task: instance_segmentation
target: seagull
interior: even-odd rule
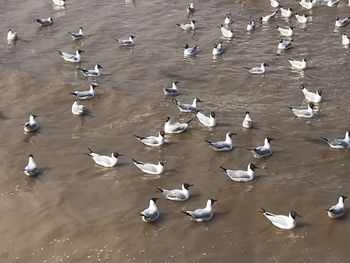
[[[80,40],[84,38],[83,28],[81,27],[80,26],[78,33],[69,32],[68,30],[68,33],[72,36],[73,40]]]
[[[249,69],[249,73],[257,75],[260,75],[265,73],[265,67],[269,66],[269,65],[265,63],[261,63],[260,67],[256,67],[250,68],[248,67],[244,67],[245,69]]]
[[[17,33],[12,31],[10,28],[8,31],[7,37],[7,41],[9,42],[13,42],[17,40]]]
[[[193,104],[187,104],[179,102],[175,99],[172,99],[172,100],[177,106],[179,108],[180,112],[192,113],[196,113],[197,109],[197,103],[202,102],[204,102],[197,98],[193,99]]]
[[[187,43],[184,47],[184,56],[187,57],[194,55],[198,52],[198,47],[197,45],[193,47],[189,47],[189,46]]]
[[[256,24],[255,20],[251,20],[250,22],[249,20],[247,27],[247,31],[253,31],[255,29],[256,25]]]
[[[71,94],[76,96],[81,100],[85,100],[94,98],[95,94],[95,87],[97,87],[96,85],[92,84],[91,83],[89,90],[85,91],[76,91],[69,94]]]
[[[158,175],[163,173],[165,169],[164,168],[164,161],[160,160],[159,159],[158,164],[145,163],[143,162],[137,161],[134,159],[132,159],[134,163],[134,165],[140,169],[142,171],[147,174],[153,174]]]
[[[37,131],[39,128],[39,126],[36,120],[36,118],[37,116],[32,114],[29,118],[29,122],[26,122],[24,125],[24,132],[28,133]]]
[[[254,149],[252,149],[252,152],[255,158],[264,158],[268,157],[272,155],[272,150],[270,144],[271,141],[275,139],[268,137],[267,136],[264,140],[264,144],[263,146],[259,146]]]
[[[194,7],[194,3],[191,2],[191,4],[190,2],[187,8],[186,11],[188,14],[194,13],[195,9]]]
[[[103,69],[102,65],[96,64],[94,68],[95,69],[85,70],[87,69],[78,68],[76,68],[82,72],[84,76],[89,77],[98,77],[100,76],[102,72],[101,73],[101,69]]]
[[[160,131],[158,136],[153,136],[143,137],[136,135],[134,135],[136,138],[144,144],[151,147],[157,147],[163,145],[165,141],[164,138],[165,134],[164,131]]]
[[[172,87],[168,88],[164,88],[163,90],[165,95],[170,95],[175,96],[179,95],[178,89],[177,88],[177,84],[179,84],[179,81],[175,81],[172,83]]]
[[[322,90],[316,90],[316,92],[312,92],[305,88],[304,85],[300,85],[300,88],[304,95],[306,100],[313,103],[317,103],[321,102],[322,98],[321,96],[322,94]]]
[[[97,164],[107,168],[113,167],[117,165],[119,156],[123,156],[123,154],[119,154],[118,152],[112,152],[111,156],[101,155],[98,154],[93,151],[92,149],[88,148],[89,152],[90,153],[85,153],[86,155],[91,157],[94,161]]]
[[[224,47],[222,43],[222,42],[217,43],[219,44],[214,44],[213,50],[212,52],[213,56],[219,55],[223,53],[224,49]]]
[[[344,139],[332,138],[327,138],[321,137],[321,139],[322,139],[328,143],[331,148],[339,149],[343,149],[350,148],[350,141],[349,132],[348,130],[345,134],[345,135]]]
[[[128,39],[115,39],[120,45],[125,46],[133,46],[134,44],[134,40],[135,36],[134,35],[130,35]]]
[[[34,176],[38,174],[39,170],[39,169],[36,164],[33,158],[33,156],[31,153],[28,157],[28,163],[26,167],[24,169],[24,173],[28,176]]]
[[[296,224],[295,220],[296,216],[302,217],[298,213],[294,211],[290,211],[288,216],[282,215],[276,215],[266,211],[265,209],[261,208],[260,212],[269,220],[270,220],[272,224],[281,229],[285,229],[288,230],[293,229],[296,225]]]
[[[40,24],[42,26],[50,26],[54,23],[52,18],[50,17],[45,19],[44,18],[42,19],[35,19],[34,22],[36,22]]]
[[[220,27],[221,32],[224,37],[229,38],[233,38],[234,35],[232,30],[228,29],[224,26],[221,24]]]
[[[278,8],[280,5],[280,1],[278,0],[270,0],[270,3],[273,8]]]
[[[292,10],[293,12],[292,8],[284,9],[286,8],[280,7],[281,15],[283,17],[290,18],[292,15]]]
[[[74,115],[83,115],[87,112],[87,108],[83,105],[79,105],[77,101],[78,100],[75,100],[72,106],[71,110]]]
[[[216,122],[215,113],[213,112],[211,112],[209,116],[205,116],[204,114],[197,110],[195,113],[197,118],[198,118],[199,122],[203,124],[204,126],[208,127],[212,127],[216,126]]]
[[[267,22],[275,18],[278,12],[278,10],[277,10],[271,14],[265,16],[261,16],[259,20],[261,22]]]
[[[290,26],[286,28],[280,27],[277,25],[274,26],[277,28],[281,35],[289,37],[293,36],[293,27],[290,27]]]
[[[288,60],[292,67],[299,70],[303,70],[306,69],[306,59],[302,58],[301,61],[296,60],[289,58],[288,59]]]
[[[231,132],[227,132],[226,135],[225,141],[220,141],[212,142],[208,140],[204,140],[216,151],[229,151],[233,149],[233,143],[231,137],[232,136],[238,134]]]
[[[349,45],[350,43],[350,39],[348,35],[344,34],[342,36],[342,45]]]
[[[335,23],[335,27],[341,27],[347,25],[350,21],[350,17],[345,18],[343,19],[339,19],[341,18],[337,17]]]
[[[225,25],[231,25],[229,24],[233,23],[233,19],[231,15],[231,13],[230,13],[226,14],[226,16],[224,22]]]
[[[181,190],[179,189],[170,190],[164,189],[157,187],[155,188],[157,189],[164,195],[166,199],[173,201],[184,201],[188,200],[190,196],[189,187],[194,186],[193,184],[183,183],[185,184],[182,184]]]
[[[307,14],[303,14],[301,15],[295,14],[295,16],[297,20],[299,23],[303,23],[303,24],[307,23],[308,19],[307,16]]]
[[[177,26],[186,31],[188,31],[195,30],[196,26],[195,24],[196,22],[195,20],[191,20],[189,24],[182,23],[180,24],[176,24]]]
[[[327,2],[327,6],[330,7],[336,7],[340,4],[340,0],[328,0]]]
[[[213,217],[213,210],[212,208],[213,204],[218,200],[213,199],[209,199],[207,202],[206,207],[202,209],[198,209],[191,211],[180,211],[183,213],[189,216],[190,216],[191,220],[195,221],[196,222],[203,222],[210,221]]]
[[[335,205],[334,205],[328,209],[326,209],[327,213],[330,218],[334,218],[335,219],[340,218],[344,216],[346,211],[344,205],[344,201],[347,197],[342,195],[340,197],[339,195],[338,203]]]
[[[285,41],[281,39],[279,43],[277,48],[279,49],[277,50],[286,50],[292,48],[292,41],[294,40],[286,41]]]
[[[139,214],[144,222],[152,222],[156,221],[159,217],[160,214],[156,205],[156,200],[157,202],[158,198],[152,198],[149,203],[149,207],[144,210]]]
[[[245,128],[249,129],[254,128],[255,124],[255,122],[253,122],[250,116],[250,112],[248,111],[246,111],[245,117],[242,123],[242,126]]]
[[[313,103],[309,103],[307,109],[303,109],[297,108],[288,107],[293,113],[296,117],[301,118],[305,118],[309,119],[314,117],[315,115],[313,110],[314,106],[314,104]]]
[[[74,55],[75,54],[64,53],[66,52],[57,51],[60,56],[66,61],[68,62],[77,63],[81,62],[81,56],[80,54],[85,51],[81,50],[77,49],[79,50],[76,50],[76,54]]]
[[[299,0],[299,4],[306,9],[311,9],[316,6],[317,0],[311,0],[313,1],[305,0]]]
[[[220,167],[230,178],[231,180],[239,182],[247,182],[253,180],[254,176],[254,172],[257,167],[252,163],[249,163],[247,169],[247,171],[243,170],[230,170],[225,168],[221,166]]]
[[[65,4],[65,0],[53,0],[53,3],[58,6],[64,6]]]
[[[170,121],[170,117],[167,117],[166,121],[164,125],[164,132],[168,134],[174,134],[181,133],[185,131],[189,124],[192,120],[192,119],[184,123],[178,123],[180,122],[172,123]]]

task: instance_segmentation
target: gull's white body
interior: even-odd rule
[[[77,101],[73,101],[75,102],[72,104],[71,112],[75,115],[83,115],[87,112],[87,108],[83,105],[79,105]]]

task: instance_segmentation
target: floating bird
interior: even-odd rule
[[[256,25],[256,24],[255,20],[250,20],[252,21],[249,21],[246,29],[248,30],[246,31],[253,31],[255,29]]]
[[[214,44],[213,50],[212,52],[213,56],[221,55],[222,54],[224,50],[224,46],[223,46],[222,42],[217,43],[219,44]]]
[[[85,100],[94,98],[95,94],[95,89],[97,86],[93,84],[91,84],[89,90],[85,91],[76,91],[69,94],[71,94],[76,96],[81,100]]]
[[[203,222],[210,221],[213,217],[213,207],[212,209],[213,204],[218,200],[213,199],[209,199],[207,202],[206,207],[202,209],[197,209],[193,211],[180,211],[183,213],[189,216],[190,216],[191,220],[195,221],[196,222]]]
[[[280,5],[280,1],[278,0],[270,0],[270,3],[273,8],[278,8]]]
[[[196,26],[195,24],[196,22],[195,20],[191,20],[190,23],[184,24],[186,23],[176,24],[176,25],[182,29],[186,31],[188,31],[195,30]]]
[[[209,116],[205,116],[204,114],[197,110],[195,113],[197,118],[198,118],[199,122],[203,124],[204,126],[208,127],[212,127],[216,126],[216,122],[215,113],[213,112],[211,112]]]
[[[164,125],[164,132],[168,134],[176,134],[181,133],[185,131],[189,124],[192,120],[192,119],[184,123],[178,123],[180,122],[172,123],[170,121],[170,117],[167,117],[166,121]]]
[[[250,116],[250,112],[248,111],[246,111],[245,117],[242,123],[242,126],[245,128],[250,129],[255,127],[255,122],[253,122]]]
[[[337,17],[335,23],[335,27],[342,27],[346,25],[350,22],[350,17],[345,18],[343,19],[339,19],[341,18]]]
[[[13,42],[17,40],[17,33],[12,31],[10,28],[8,31],[7,37],[7,41],[9,42]]]
[[[26,122],[24,125],[24,132],[28,133],[37,131],[39,128],[39,126],[36,120],[36,118],[37,116],[32,114],[29,118],[29,122]]]
[[[249,163],[247,169],[247,171],[243,170],[230,170],[225,168],[221,166],[220,167],[230,178],[231,180],[239,182],[247,182],[253,180],[254,176],[254,172],[257,167],[252,163]]]
[[[53,3],[58,6],[65,6],[65,0],[53,0]]]
[[[163,145],[165,141],[164,138],[165,134],[164,131],[160,131],[158,136],[153,136],[143,137],[136,135],[134,135],[136,138],[144,144],[151,147],[157,147]]]
[[[42,19],[35,19],[34,22],[36,22],[40,24],[42,26],[50,26],[54,23],[52,18],[50,17],[45,19],[44,18]]]
[[[157,202],[158,198],[152,198],[149,203],[149,207],[141,212],[139,214],[144,222],[153,222],[157,220],[159,218],[160,214],[158,209],[156,205],[156,200]]]
[[[254,68],[244,67],[244,68],[249,70],[249,73],[257,75],[260,75],[265,73],[265,67],[268,67],[269,65],[265,63],[261,63],[260,67],[252,67]]]
[[[204,140],[216,151],[229,151],[233,149],[233,143],[231,137],[232,136],[238,134],[231,132],[227,132],[229,133],[226,133],[225,141],[220,141],[212,142],[208,140]]]
[[[293,113],[296,117],[301,118],[305,118],[309,119],[314,117],[315,115],[314,110],[313,112],[314,106],[314,104],[313,103],[309,103],[307,109],[303,109],[297,108],[288,107]]]
[[[198,51],[198,47],[197,45],[193,47],[189,47],[189,46],[187,43],[184,47],[184,56],[187,57],[195,55]]]
[[[293,36],[293,27],[290,27],[290,26],[286,28],[280,27],[277,25],[275,25],[275,26],[280,33],[281,35],[289,37]]]
[[[87,69],[78,68],[76,68],[82,72],[84,76],[89,77],[98,77],[100,76],[102,72],[102,71],[100,70],[104,68],[100,65],[98,64],[96,64],[94,68],[95,69],[85,70]]]
[[[141,162],[134,159],[132,159],[134,163],[135,166],[137,167],[143,172],[147,174],[151,174],[158,175],[163,173],[165,169],[164,166],[164,161],[160,160],[159,159],[158,164],[154,164]]]
[[[295,222],[296,216],[302,217],[298,213],[294,211],[290,211],[288,216],[282,215],[276,215],[266,211],[265,209],[261,208],[262,209],[258,212],[264,213],[263,214],[272,224],[281,229],[284,229],[289,230],[295,228],[296,224],[296,220]]]
[[[178,88],[177,89],[177,84],[179,84],[179,81],[175,81],[172,83],[172,87],[168,88],[164,88],[163,90],[165,95],[168,95],[175,96],[179,95]]]
[[[259,22],[266,22],[270,21],[275,18],[278,12],[278,10],[277,10],[271,14],[265,16],[261,16],[259,20]]]
[[[348,35],[344,34],[342,36],[342,45],[349,45],[350,43],[350,39]]]
[[[83,28],[81,27],[80,26],[78,33],[70,32],[68,30],[68,33],[72,36],[73,40],[80,40],[84,38]]]
[[[184,183],[183,185],[182,183],[182,187],[181,189],[177,189],[171,190],[164,189],[157,187],[155,188],[157,189],[164,195],[166,199],[173,201],[184,201],[188,200],[190,196],[189,187],[194,186],[193,184]]]
[[[125,46],[133,46],[134,44],[134,40],[135,36],[134,35],[130,35],[128,39],[115,39],[120,45]]]
[[[231,25],[229,24],[233,23],[233,19],[231,15],[231,13],[227,13],[229,14],[226,14],[224,22],[225,25]]]
[[[301,15],[295,14],[295,16],[296,18],[299,23],[303,23],[303,24],[307,23],[308,19],[308,15],[307,14],[303,14]]]
[[[317,0],[311,0],[313,1],[305,0],[299,0],[299,4],[306,9],[311,9],[315,7],[317,2]]]
[[[72,105],[72,106],[71,110],[74,115],[83,115],[87,112],[87,108],[83,105],[79,105],[76,99]]]
[[[86,155],[91,157],[94,161],[97,164],[107,168],[113,167],[117,165],[119,156],[123,156],[123,154],[119,154],[118,152],[112,152],[111,156],[101,155],[98,154],[93,151],[92,149],[88,148],[89,152],[90,153],[85,153]]]
[[[322,96],[322,90],[316,90],[316,92],[312,92],[305,88],[304,85],[300,85],[300,88],[303,93],[306,100],[313,103],[320,103],[322,99],[321,94]]]
[[[348,130],[345,134],[345,135],[344,139],[332,138],[328,138],[320,137],[325,141],[326,141],[331,148],[340,149],[345,149],[350,148],[350,141],[349,132]]]
[[[76,54],[74,55],[75,54],[64,53],[66,52],[57,51],[60,56],[66,61],[68,62],[77,63],[81,62],[81,56],[80,54],[85,51],[81,50],[77,49],[79,50],[76,50]]]
[[[340,4],[340,0],[328,0],[326,5],[329,7],[336,7]]]
[[[342,195],[340,197],[339,195],[338,203],[335,205],[334,205],[328,209],[326,209],[327,213],[329,217],[335,219],[340,218],[344,216],[346,211],[344,205],[344,201],[347,197]]]
[[[186,10],[187,13],[190,14],[195,12],[194,3],[191,2],[191,4],[190,2]]]
[[[291,49],[292,47],[292,41],[294,40],[287,41],[286,39],[285,41],[281,39],[279,43],[277,48],[279,49],[277,50],[284,50]]]
[[[229,38],[233,38],[234,34],[233,31],[227,28],[221,24],[220,27],[221,32],[224,37]]]
[[[264,140],[264,144],[263,146],[259,146],[254,149],[251,150],[255,158],[266,158],[272,155],[272,151],[270,143],[270,142],[275,139],[268,137],[267,136]]]
[[[293,12],[292,8],[284,9],[286,8],[280,7],[281,15],[283,17],[290,18],[292,15],[292,10]]]
[[[28,176],[34,176],[38,174],[39,170],[39,169],[35,162],[33,158],[33,156],[31,153],[28,157],[28,163],[26,167],[24,169],[24,173]]]
[[[306,69],[306,59],[302,58],[301,61],[296,60],[288,58],[288,60],[292,67],[299,70],[303,70]]]
[[[176,104],[180,111],[181,112],[192,113],[196,113],[197,109],[197,103],[202,102],[200,99],[197,98],[193,99],[193,104],[187,104],[179,102],[175,99],[172,99],[172,101]]]

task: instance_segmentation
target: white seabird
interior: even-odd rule
[[[197,110],[195,114],[201,124],[202,123],[204,126],[209,127],[214,127],[216,126],[216,122],[215,113],[213,112],[211,112],[209,116],[205,116],[204,114]]]
[[[268,67],[269,65],[265,63],[260,63],[262,64],[258,67],[254,67],[252,68],[248,67],[244,67],[244,68],[249,70],[249,73],[253,74],[258,75],[264,74],[266,70],[265,67]]]
[[[89,152],[90,153],[85,153],[86,155],[91,157],[94,161],[95,163],[104,167],[109,168],[116,166],[118,162],[118,158],[119,156],[123,156],[123,154],[119,154],[118,152],[112,152],[111,156],[101,155],[98,154],[93,151],[92,149],[88,148]]]
[[[233,170],[227,169],[221,166],[220,167],[230,178],[231,180],[239,182],[247,182],[253,180],[254,176],[254,172],[256,168],[259,168],[252,163],[249,163],[246,171],[244,170]]]
[[[195,20],[191,20],[190,23],[186,23],[176,24],[177,26],[183,30],[188,31],[195,30],[196,26],[196,22]]]
[[[217,43],[219,44],[214,44],[212,54],[214,56],[220,55],[222,54],[224,50],[224,46],[223,46],[222,42]]]
[[[23,171],[24,171],[24,173],[28,176],[33,176],[37,175],[39,171],[39,167],[36,164],[33,158],[33,156],[31,153],[28,157],[28,163],[26,167],[25,167]]]
[[[158,164],[146,163],[138,161],[134,159],[132,159],[135,166],[137,167],[143,172],[147,174],[158,175],[163,173],[165,169],[164,166],[164,161],[160,160],[159,159]]]
[[[122,46],[133,46],[134,44],[134,40],[135,36],[134,35],[130,35],[128,39],[114,39]]]
[[[17,33],[12,31],[13,30],[9,29],[7,35],[7,41],[10,42],[15,42],[17,39]]]
[[[251,150],[255,158],[266,158],[272,155],[272,149],[270,143],[270,142],[275,139],[268,137],[267,136],[264,140],[264,145],[256,147],[256,148]]]
[[[50,26],[54,23],[52,18],[50,17],[48,18],[44,19],[46,18],[40,19],[35,19],[34,22],[36,22],[40,24],[42,26]]]
[[[202,102],[199,98],[194,98],[192,104],[188,104],[182,103],[176,100],[177,99],[172,99],[172,100],[178,108],[179,108],[180,112],[192,113],[196,113],[197,109],[197,103]]]
[[[73,63],[77,63],[81,62],[81,56],[80,54],[85,51],[77,49],[75,54],[76,55],[72,54],[71,54],[59,51],[59,50],[57,51],[58,53],[65,61]]]
[[[313,103],[309,103],[307,109],[303,109],[297,108],[288,107],[296,117],[301,118],[305,118],[310,119],[314,117],[315,115],[314,110],[313,112],[314,106],[314,104]]]
[[[221,24],[220,27],[221,32],[223,36],[230,39],[233,38],[234,34],[233,31],[227,28]]]
[[[303,70],[306,69],[306,59],[302,58],[301,61],[292,59],[290,58],[288,58],[288,60],[292,67],[299,70]]]
[[[143,137],[136,135],[134,135],[136,138],[144,144],[151,147],[157,147],[163,145],[165,141],[164,138],[165,134],[164,131],[160,131],[158,136],[153,136]]]
[[[328,138],[322,137],[320,138],[326,141],[331,148],[340,149],[345,149],[350,148],[350,141],[349,132],[348,130],[345,134],[345,135],[344,139],[336,138]]]
[[[190,196],[189,187],[194,186],[193,184],[184,183],[183,185],[182,183],[181,189],[179,189],[169,190],[157,187],[155,188],[157,189],[164,195],[166,199],[173,201],[184,201],[188,200]]]
[[[83,28],[81,27],[80,27],[78,32],[76,33],[68,31],[68,33],[72,36],[73,40],[80,40],[84,38]]]
[[[207,202],[206,207],[201,209],[197,209],[192,211],[180,211],[183,213],[189,216],[191,219],[192,220],[196,222],[203,222],[210,221],[213,217],[213,207],[212,209],[213,204],[218,200],[213,199],[209,199]]]
[[[75,115],[83,115],[87,112],[87,108],[83,105],[79,105],[77,101],[78,100],[75,100],[72,105],[71,112]]]
[[[225,137],[225,141],[218,141],[214,142],[207,140],[203,140],[206,142],[216,151],[229,151],[233,149],[233,143],[231,137],[232,136],[237,134],[232,132],[228,132]]]
[[[170,117],[167,117],[166,121],[164,125],[164,132],[167,134],[176,134],[184,132],[187,128],[189,124],[192,120],[192,119],[184,123],[178,123],[180,122],[172,123],[170,121]]]
[[[37,115],[31,114],[29,118],[29,122],[26,122],[24,125],[24,132],[28,133],[37,131],[39,128],[39,126],[36,120]]]
[[[165,95],[168,95],[175,96],[179,95],[179,93],[177,85],[177,84],[181,83],[178,81],[174,81],[173,83],[172,81],[172,86],[169,88],[164,88],[163,90]]]
[[[95,94],[95,89],[97,86],[93,84],[91,84],[89,90],[83,91],[77,91],[70,93],[70,94],[74,95],[81,100],[85,100],[94,98]]]
[[[184,56],[187,57],[195,55],[198,51],[199,50],[197,45],[193,47],[189,47],[189,46],[187,43],[184,47]]]
[[[144,210],[139,214],[144,222],[153,222],[157,220],[159,218],[160,214],[158,209],[156,205],[156,200],[157,202],[158,198],[152,198],[149,203],[149,207]]]
[[[322,90],[316,90],[316,92],[312,92],[305,88],[304,85],[300,85],[300,88],[303,93],[306,100],[313,103],[320,103],[322,99]]]
[[[344,201],[347,197],[342,195],[338,197],[338,202],[337,204],[332,206],[328,209],[326,209],[327,213],[329,217],[335,219],[340,218],[344,216],[346,212],[344,205]]]
[[[98,77],[100,76],[102,72],[102,71],[100,70],[104,68],[100,65],[98,64],[96,64],[94,68],[95,69],[90,69],[88,70],[80,68],[77,68],[78,70],[82,72],[84,76],[89,77]]]
[[[245,128],[249,129],[254,128],[255,124],[255,122],[253,122],[250,116],[250,112],[248,111],[246,111],[244,121],[243,119],[242,126]]]
[[[296,216],[302,217],[298,213],[294,211],[290,211],[288,216],[282,215],[276,215],[266,211],[265,209],[261,208],[262,209],[258,212],[264,213],[263,214],[272,224],[281,229],[284,229],[289,230],[295,228],[296,224],[295,217],[296,219]]]

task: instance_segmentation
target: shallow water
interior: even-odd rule
[[[284,5],[312,15],[313,21],[303,28],[293,17],[289,21],[280,17],[249,34],[245,32],[247,21],[272,12],[269,1],[206,1],[194,2],[197,9],[193,17],[199,24],[195,34],[180,31],[174,24],[187,20],[185,1],[68,1],[66,9],[55,10],[49,1],[0,1],[1,29],[4,40],[9,27],[18,32],[21,39],[14,45],[8,45],[5,40],[0,45],[0,110],[1,144],[0,225],[0,262],[233,262],[348,262],[349,218],[335,221],[328,218],[324,209],[336,202],[338,194],[350,195],[349,152],[329,149],[319,136],[342,137],[349,128],[348,50],[341,46],[341,34],[349,32],[348,26],[334,32],[334,18],[348,16],[350,8],[344,4],[337,8],[318,7],[311,11],[302,10],[294,1],[284,0]],[[195,116],[180,113],[171,100],[163,96],[162,89],[175,80],[180,81],[181,101],[190,102],[195,96],[204,101],[200,106],[205,114],[215,110],[219,125],[210,131],[194,120],[185,134],[167,136],[168,144],[158,149],[149,149],[134,139],[133,134],[144,135],[154,134],[162,129],[166,116],[185,121]],[[87,117],[72,116],[70,110],[73,99],[69,92],[86,89],[90,83],[71,65],[62,61],[55,50],[70,52],[78,47],[84,50],[82,67],[91,68],[97,62],[104,67],[104,75],[98,79],[97,98],[82,103],[90,109]],[[162,215],[156,224],[143,224],[138,215],[148,204],[148,199],[159,195],[153,187],[176,188],[185,182],[194,184],[191,199],[183,203],[175,203],[161,199],[157,202]],[[315,119],[308,121],[295,119],[286,106],[307,106],[298,87],[302,83],[311,90],[322,88],[324,100]],[[304,217],[298,219],[298,227],[291,231],[279,231],[256,211],[261,207],[283,215],[294,209]],[[212,45],[220,39],[219,26],[228,12],[233,14],[235,38],[231,41],[224,40],[225,54],[214,61],[211,55]],[[202,207],[210,197],[220,200],[215,204],[215,217],[212,222],[200,224],[192,222],[178,211]],[[97,166],[84,154],[88,147],[105,154],[116,151],[125,154],[117,168],[107,169]],[[260,168],[254,181],[247,183],[235,183],[219,170],[219,165],[234,169],[244,169],[253,160]],[[131,162],[131,158],[155,163],[159,158],[166,160],[166,173],[159,177],[144,176]],[[295,25],[294,48],[278,55],[276,50],[279,37],[276,26]],[[237,132],[234,151],[216,154],[203,140],[222,140],[227,131]],[[265,161],[255,160],[248,148],[261,145],[265,136],[272,137],[273,156]],[[22,170],[31,152],[42,169],[39,178],[26,178]],[[23,135],[23,126],[31,113],[37,114],[41,129],[35,135]],[[290,69],[287,57],[296,58],[307,57],[310,67],[303,73]],[[262,61],[270,65],[264,77],[249,75],[243,67],[259,65]],[[184,60],[182,46],[187,43],[200,46],[200,53],[195,57]],[[259,128],[249,131],[241,129],[241,122],[248,109]],[[135,34],[136,45],[132,48],[117,47],[113,38],[123,38]],[[84,27],[87,36],[83,43],[72,41],[66,31],[76,31],[80,26]],[[32,19],[52,16],[55,22],[52,27],[39,29]]]

